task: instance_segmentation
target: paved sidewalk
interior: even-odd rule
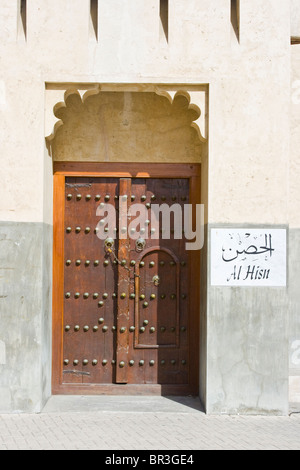
[[[207,416],[202,411],[197,399],[171,399],[160,397],[52,397],[41,414],[14,414],[0,415],[0,450],[60,450],[166,450],[257,449],[300,450],[300,409],[293,408],[294,413],[287,417],[264,416]]]

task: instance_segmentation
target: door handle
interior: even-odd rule
[[[136,240],[136,251],[140,252],[143,251],[146,245],[146,243],[145,239],[141,238],[140,238]]]
[[[113,238],[108,237],[108,238],[105,239],[104,243],[106,248],[109,249],[113,248],[114,244],[114,242]]]

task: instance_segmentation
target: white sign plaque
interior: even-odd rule
[[[258,286],[281,287],[286,286],[286,229],[211,229],[211,285],[216,286]]]

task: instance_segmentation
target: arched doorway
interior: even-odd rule
[[[118,214],[121,198],[126,197],[130,206],[138,202],[149,212],[155,202],[170,207],[177,203],[184,215],[184,204],[200,204],[200,166],[202,145],[192,124],[197,117],[197,112],[190,108],[187,97],[179,93],[171,104],[166,98],[153,93],[126,93],[114,92],[91,95],[83,103],[79,93],[69,93],[63,106],[59,106],[55,114],[62,121],[51,144],[54,162],[54,264],[53,327],[53,393],[162,394],[198,394],[199,374],[199,297],[200,253],[185,251],[185,236],[174,237],[175,227],[173,219],[168,239],[163,237],[162,229],[152,238],[154,228],[151,219],[145,221],[143,249],[137,249],[136,238],[130,236],[130,229],[125,238],[120,235],[124,227],[116,219],[114,244],[111,250],[107,250],[104,239],[100,240],[97,233],[103,219],[98,217],[101,204],[110,203]]]

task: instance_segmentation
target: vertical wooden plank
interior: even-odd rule
[[[129,304],[130,282],[130,273],[129,269],[130,263],[130,241],[128,235],[128,231],[124,232],[123,229],[127,228],[127,212],[122,214],[125,203],[129,206],[130,202],[131,186],[131,179],[127,178],[121,178],[119,186],[119,212],[121,213],[119,229],[119,243],[118,258],[120,262],[118,266],[118,296],[117,319],[117,345],[116,358],[117,362],[116,367],[116,383],[128,383],[128,372],[129,334]]]
[[[190,296],[190,304],[189,325],[188,329],[189,333],[189,381],[192,392],[197,393],[199,386],[199,365],[200,357],[199,359],[200,317],[200,250],[188,252],[189,259]],[[193,230],[196,226],[196,204],[200,204],[201,196],[200,177],[190,177],[190,203],[193,204]]]
[[[52,347],[53,354],[52,381],[52,391],[55,395],[59,386],[62,382],[62,363],[63,359],[62,355],[63,341],[62,343],[63,327],[63,303],[64,297],[63,293],[64,285],[63,279],[64,273],[64,212],[65,201],[64,199],[65,191],[65,175],[54,175],[54,186],[53,237],[53,324]]]
[[[115,317],[115,272],[117,268],[109,254],[104,250],[104,240],[98,238],[95,229],[99,221],[96,215],[98,205],[107,198],[113,206],[116,201],[115,197],[118,184],[118,179],[103,178],[68,177],[65,182],[64,245],[64,297],[67,292],[71,295],[64,299],[64,308],[63,359],[68,361],[63,368],[63,384],[106,384],[114,382],[114,368],[112,362],[115,357],[114,339]],[[72,230],[65,232],[68,225]],[[75,231],[76,225],[81,230]],[[75,297],[75,291],[80,295]]]

